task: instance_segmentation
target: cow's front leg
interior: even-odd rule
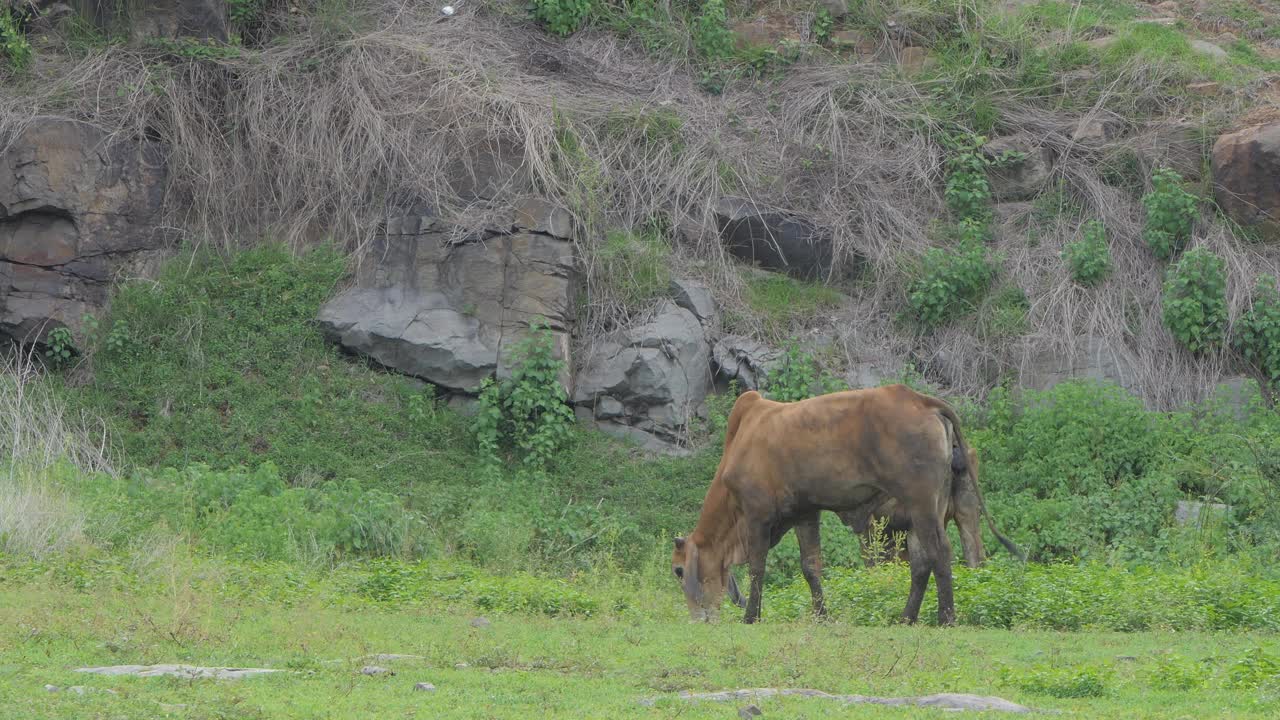
[[[770,527],[759,527],[748,533],[747,544],[747,551],[750,575],[750,584],[748,600],[743,622],[750,624],[758,621],[761,613],[762,595],[766,561],[770,538]]]
[[[799,522],[795,527],[800,552],[802,573],[810,589],[814,614],[819,618],[825,618],[826,614],[823,590],[821,580],[822,563],[820,533],[820,517],[816,514],[811,518]]]

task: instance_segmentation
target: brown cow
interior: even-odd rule
[[[972,568],[980,566],[985,560],[980,525],[984,515],[993,534],[1011,554],[1025,560],[1023,553],[996,528],[983,500],[978,482],[979,461],[975,448],[969,447],[963,456],[957,446],[953,451],[953,471],[952,498],[945,516],[945,522],[955,522],[959,531],[966,565]],[[841,520],[860,536],[868,566],[891,561],[896,554],[908,563],[910,542],[897,553],[892,545],[885,546],[878,555],[868,549],[873,545],[871,521],[884,521],[882,532],[887,536],[892,533],[911,533],[911,519],[893,497],[886,497],[880,505],[855,512],[840,513]]]
[[[968,453],[955,412],[944,402],[899,384],[876,388],[838,392],[788,404],[772,401],[751,390],[738,398],[729,416],[723,455],[692,534],[674,539],[673,572],[681,582],[692,619],[705,620],[715,616],[725,591],[734,592],[730,567],[748,562],[750,570],[750,591],[743,622],[759,620],[766,556],[787,530],[795,527],[802,554],[802,571],[811,589],[815,614],[824,614],[818,521],[820,511],[851,512],[893,496],[910,518],[920,551],[911,554],[911,589],[902,618],[915,623],[931,572],[937,583],[939,624],[950,625],[955,621],[951,571],[951,553],[942,522],[951,499],[953,445]]]

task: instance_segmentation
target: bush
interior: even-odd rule
[[[1109,666],[1088,664],[1075,666],[1035,665],[1024,670],[1017,670],[1007,667],[1001,669],[1001,678],[1003,682],[1027,692],[1059,698],[1078,698],[1099,697],[1105,695],[1110,681],[1114,673]]]
[[[1181,187],[1182,179],[1177,172],[1167,168],[1159,168],[1154,171],[1152,178],[1153,190],[1142,198],[1147,212],[1144,236],[1148,244],[1159,259],[1166,260],[1180,252],[1190,238],[1198,213],[1198,198]]]
[[[1091,220],[1083,226],[1083,236],[1081,240],[1069,243],[1064,248],[1062,256],[1068,267],[1073,280],[1082,286],[1094,286],[1102,282],[1111,272],[1111,257],[1103,225],[1098,220]]]
[[[704,0],[701,11],[694,21],[692,33],[694,46],[699,55],[704,59],[711,62],[723,62],[732,55],[734,38],[728,27],[726,8],[723,0]]]
[[[515,347],[512,354],[513,369],[509,378],[498,384],[486,378],[480,393],[480,409],[473,424],[482,456],[490,463],[497,462],[503,439],[514,444],[521,454],[521,460],[525,467],[537,471],[543,471],[573,435],[574,415],[568,405],[565,391],[559,380],[565,362],[555,357],[552,337],[547,327],[536,322],[530,324],[530,334]]]
[[[670,249],[658,233],[651,231],[638,234],[612,231],[607,234],[605,242],[596,255],[596,268],[600,274],[601,284],[617,297],[618,301],[628,308],[637,308],[669,292],[670,280]]]
[[[31,61],[33,53],[31,45],[19,27],[14,15],[18,11],[6,6],[0,9],[0,55],[3,55],[14,70],[21,70],[27,67]]]
[[[791,342],[787,345],[783,359],[779,366],[769,372],[764,384],[763,391],[767,398],[782,402],[793,402],[824,394],[846,389],[845,383],[820,368],[812,355],[801,351],[795,343]]]
[[[533,17],[544,24],[551,33],[563,37],[570,35],[580,29],[593,10],[593,0],[531,0],[529,10]]]
[[[1163,314],[1165,322],[1176,339],[1194,354],[1218,349],[1224,341],[1227,321],[1227,311],[1225,295],[1225,262],[1207,249],[1199,248],[1185,254],[1169,272],[1164,284],[1163,301]]]
[[[1072,380],[1058,385],[1048,392],[1026,392],[1023,406],[1015,406],[1002,390],[993,391],[987,426],[973,428],[969,436],[982,453],[982,480],[987,500],[1007,533],[1035,559],[1045,560],[1097,553],[1106,548],[1139,550],[1168,523],[1178,492],[1176,481],[1157,465],[1161,425],[1156,415],[1147,412],[1140,401],[1114,386]]]
[[[925,253],[915,278],[908,287],[909,305],[924,327],[937,327],[964,311],[965,306],[973,307],[987,289],[996,273],[996,263],[991,260],[981,239],[981,227],[972,220],[961,224],[963,233],[959,248],[932,248]]]
[[[986,138],[976,136],[951,138],[948,144],[952,153],[947,160],[948,175],[944,195],[947,207],[959,221],[971,220],[986,223],[990,218],[990,202],[992,196],[985,169],[991,164],[981,150]]]
[[[1244,357],[1258,368],[1274,389],[1280,389],[1280,295],[1277,291],[1275,277],[1265,276],[1258,278],[1249,309],[1240,319],[1236,327],[1235,344]]]

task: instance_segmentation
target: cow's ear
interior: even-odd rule
[[[681,537],[677,537],[674,539],[674,543],[676,550],[683,550],[685,545],[685,538]]]

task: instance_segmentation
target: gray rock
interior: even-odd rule
[[[575,222],[571,212],[546,200],[536,197],[526,197],[516,206],[514,220],[516,227],[540,233],[548,234],[562,239],[571,240],[575,239]]]
[[[715,343],[712,353],[712,359],[719,373],[728,380],[736,379],[743,390],[759,390],[767,377],[768,372],[783,361],[783,351],[771,348],[758,341],[742,335],[727,335]]]
[[[110,281],[120,268],[166,246],[171,238],[160,219],[166,180],[165,150],[159,143],[110,138],[102,129],[84,122],[48,117],[36,119],[0,151],[0,334],[21,342],[40,342],[56,327],[65,326],[78,335],[82,316],[95,313],[107,302]]]
[[[669,290],[676,305],[689,311],[698,319],[709,336],[719,332],[720,320],[718,307],[709,288],[703,283],[689,279],[677,278],[671,280]]]
[[[387,662],[401,660],[424,659],[425,656],[409,654],[382,653],[365,656],[363,659],[378,662]]]
[[[60,692],[60,687],[50,684],[46,684],[43,689],[48,692]]]
[[[413,690],[416,692],[436,692],[436,687],[432,683],[426,682],[420,682],[415,684]]]
[[[379,666],[372,665],[362,667],[360,672],[362,675],[373,676],[393,675],[397,674],[393,670]]]
[[[1179,526],[1192,524],[1201,525],[1212,516],[1217,516],[1219,520],[1229,514],[1232,508],[1228,505],[1217,503],[1207,503],[1196,501],[1178,501],[1175,511],[1175,520]]]
[[[573,294],[578,275],[575,248],[570,242],[545,233],[525,231],[458,239],[450,225],[431,216],[410,216],[390,219],[357,273],[356,284],[323,305],[318,317],[321,329],[340,345],[392,368],[427,380],[447,389],[474,392],[486,376],[509,377],[514,347],[527,336],[530,322],[541,318],[551,330],[556,354],[567,363],[560,381],[567,391],[571,384],[569,335],[574,313]],[[544,227],[560,222],[549,209]],[[524,209],[534,213],[530,203]]]
[[[762,715],[762,711],[756,705],[752,704],[739,709],[738,712],[738,716],[744,720],[749,720],[752,718]]]
[[[1192,39],[1190,43],[1191,48],[1197,52],[1215,59],[1223,60],[1227,59],[1229,55],[1227,51],[1220,47],[1212,43],[1205,41]]]
[[[490,621],[483,617],[478,617],[472,619],[469,623],[470,626],[474,628],[487,628],[491,626]]]
[[[990,159],[997,159],[1007,152],[1020,152],[1025,158],[991,168],[988,172],[988,178],[992,193],[997,201],[1004,202],[1031,200],[1042,190],[1052,175],[1054,156],[1052,150],[1047,146],[1039,144],[1030,135],[1020,134],[993,139],[982,148],[984,152]]]
[[[832,18],[840,18],[848,14],[848,0],[820,0],[820,4],[823,8],[827,9]]]
[[[757,263],[765,269],[784,272],[802,279],[816,279],[826,277],[831,270],[834,259],[832,237],[805,218],[765,207],[745,198],[727,197],[717,202],[714,210],[721,238],[730,253],[749,262]]]
[[[1031,709],[998,697],[955,693],[944,693],[915,697],[881,697],[854,695],[836,695],[813,689],[792,689],[758,688],[729,691],[701,693],[680,692],[679,697],[686,700],[703,701],[729,701],[784,696],[793,696],[830,699],[845,704],[871,704],[891,706],[903,706],[910,705],[960,711],[999,711],[1017,713],[1031,713]],[[650,705],[654,703],[654,698],[641,699],[641,704]]]
[[[1065,353],[1055,350],[1041,351],[1024,356],[1019,372],[1021,386],[1036,390],[1046,390],[1064,381],[1074,378],[1086,378],[1114,383],[1132,392],[1138,390],[1137,362],[1122,344],[1091,336],[1077,341],[1073,352]]]
[[[1109,116],[1086,118],[1079,121],[1072,133],[1072,141],[1088,146],[1095,146],[1105,144],[1117,138],[1123,133],[1124,127],[1123,121],[1117,117]]]
[[[632,435],[636,429],[668,443],[675,441],[710,389],[710,352],[701,323],[694,314],[670,301],[663,301],[652,320],[604,338],[594,347],[578,375],[573,396],[574,404],[587,412],[579,412],[579,416],[629,427],[623,434]],[[619,411],[619,405],[625,412],[625,419]]]
[[[277,669],[191,666],[178,664],[161,664],[159,665],[128,665],[82,668],[74,670],[79,672],[111,676],[130,676],[147,677],[168,676],[186,678],[239,679],[283,671]]]

